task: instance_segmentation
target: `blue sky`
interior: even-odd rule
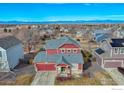
[[[53,3],[49,3],[43,4],[44,3],[39,4],[35,3],[17,3],[13,4],[13,3],[6,4],[4,3],[0,3],[0,21],[8,21],[12,20],[23,21],[66,21],[83,20],[107,20],[105,19],[112,20],[124,20],[124,4],[107,4],[85,3],[80,4],[82,3],[70,4],[72,3],[67,4],[61,3],[57,4]]]

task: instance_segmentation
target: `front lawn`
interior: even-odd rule
[[[99,82],[100,81],[93,78],[90,78],[86,76],[83,76],[85,77],[75,79],[73,78],[74,79],[64,81],[60,81],[56,79],[55,81],[55,85],[101,85],[101,83]]]

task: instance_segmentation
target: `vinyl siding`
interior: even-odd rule
[[[8,49],[7,50],[7,58],[9,63],[9,67],[12,69],[19,63],[19,59],[24,57],[24,53],[23,49],[22,44],[19,44],[15,46]]]

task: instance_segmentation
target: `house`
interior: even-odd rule
[[[23,58],[23,53],[24,55],[23,50],[22,43],[16,38],[12,36],[8,36],[6,37],[0,38],[0,72],[8,72],[12,69],[19,63],[19,59]]]
[[[96,61],[101,67],[106,68],[111,68],[124,67],[124,39],[111,39],[109,42],[108,40],[103,42],[102,44],[101,42],[101,47],[96,49],[94,52],[95,58],[96,56]]]
[[[58,39],[49,40],[46,42],[45,49],[47,51],[42,51],[37,54],[34,59],[34,64],[37,72],[38,71],[56,71],[57,75],[60,76],[67,76],[71,75],[75,73],[78,74],[82,74],[83,72],[83,65],[84,61],[83,60],[83,56],[81,52],[80,42],[79,44],[79,42],[75,40],[70,37],[66,36],[62,37],[61,37]]]
[[[104,30],[106,31],[102,30],[97,30],[92,33],[93,37],[92,35],[94,41],[95,40],[97,42],[101,42],[110,38],[111,36],[111,35],[110,31]]]
[[[83,36],[83,35],[82,31],[77,31],[76,33],[76,37],[79,38]]]
[[[116,38],[124,38],[124,31],[122,30],[117,30],[113,32],[113,37]]]

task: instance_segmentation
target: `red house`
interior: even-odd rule
[[[83,56],[81,52],[80,42],[79,44],[79,42],[75,40],[70,37],[66,36],[60,38],[59,39],[49,40],[48,40],[45,46],[45,51],[46,49],[45,53],[44,51],[39,52],[35,57],[34,60],[34,64],[36,68],[37,71],[56,71],[57,73],[57,75],[62,76],[67,76],[75,73],[78,74],[82,74],[83,70],[83,65],[84,61],[83,60]]]

